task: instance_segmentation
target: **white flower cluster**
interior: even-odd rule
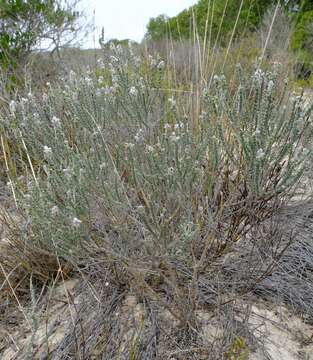
[[[104,60],[100,58],[100,59],[97,60],[97,64],[99,68],[103,70],[104,68],[105,70],[105,65],[103,61]]]
[[[75,228],[77,228],[81,225],[82,221],[76,217],[73,217],[72,222],[72,226]]]
[[[155,67],[159,70],[161,70],[165,67],[165,63],[164,61],[159,59],[159,55],[157,58],[154,58],[154,57],[150,55],[148,56],[151,67]]]
[[[154,151],[154,147],[150,145],[146,145],[146,150],[145,148],[146,152],[147,153],[152,153]]]
[[[44,144],[43,151],[46,158],[50,157],[52,154],[52,149],[49,147],[45,145]]]
[[[126,142],[125,144],[125,148],[127,149],[131,149],[135,146],[134,143],[130,143]]]
[[[256,155],[256,159],[260,160],[261,159],[265,156],[265,154],[262,148],[260,148],[259,150],[258,148]]]
[[[259,128],[256,128],[255,133],[254,131],[255,136],[261,135],[260,134],[261,132]]]
[[[113,63],[118,63],[119,61],[119,60],[116,56],[112,55],[111,54],[110,59],[113,65]]]
[[[104,78],[101,74],[98,78],[98,83],[101,84],[104,82]]]
[[[217,83],[221,82],[223,82],[227,79],[226,78],[223,74],[219,75],[215,74],[213,77],[213,82]]]
[[[174,109],[176,106],[176,99],[175,101],[174,97],[169,98],[168,100],[170,104],[172,109]]]
[[[252,77],[254,81],[255,81],[260,84],[263,80],[265,76],[265,74],[259,67],[255,72]]]
[[[58,205],[57,207],[56,205],[52,207],[51,210],[51,214],[52,216],[56,216],[59,212],[59,210]]]
[[[174,127],[175,130],[183,130],[184,128],[184,123],[183,122],[179,122],[175,124]]]
[[[137,132],[134,138],[136,139],[134,140],[138,143],[143,141],[144,139],[144,133],[143,129],[140,128]]]
[[[51,120],[52,125],[53,127],[57,127],[60,126],[61,122],[59,118],[55,116],[53,116]]]
[[[131,96],[136,97],[138,94],[138,89],[137,91],[136,87],[132,86],[129,91],[129,93]]]
[[[169,137],[172,142],[177,142],[180,138],[180,136],[179,136],[174,132],[173,131]]]
[[[162,70],[165,66],[165,62],[162,60],[158,63],[157,68],[158,70]]]
[[[65,168],[64,167],[63,172],[65,176],[65,177],[70,178],[72,173],[71,169],[69,168]]]
[[[207,115],[207,113],[206,112],[202,110],[202,111],[199,116],[200,121],[203,122],[205,119]]]
[[[274,86],[274,81],[272,80],[270,80],[267,85],[267,89],[270,94],[273,90]]]
[[[16,111],[17,107],[17,105],[16,101],[12,100],[11,102],[10,100],[9,107],[10,111],[12,115],[14,115]]]

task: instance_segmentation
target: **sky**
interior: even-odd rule
[[[95,25],[97,29],[96,33],[89,38],[85,46],[90,47],[94,46],[93,38],[95,38],[95,45],[98,45],[98,38],[101,32],[101,28],[104,27],[105,41],[113,38],[122,39],[129,39],[137,41],[141,41],[146,31],[146,26],[151,17],[155,17],[161,14],[165,14],[169,16],[173,16],[197,2],[197,0],[83,0],[82,5],[88,16],[92,18],[95,13]]]

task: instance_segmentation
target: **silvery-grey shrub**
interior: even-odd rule
[[[265,72],[258,67],[253,74],[243,74],[239,65],[235,85],[228,83],[223,75],[216,75],[211,86],[202,90],[198,119],[184,111],[186,98],[176,91],[161,89],[166,77],[165,64],[161,59],[149,57],[143,58],[133,53],[132,48],[111,48],[111,55],[106,54],[96,70],[80,74],[72,72],[56,86],[48,85],[47,91],[39,98],[32,95],[11,102],[9,113],[1,118],[2,127],[14,142],[19,143],[26,155],[20,160],[28,170],[27,184],[22,186],[18,179],[15,183],[19,206],[24,209],[30,219],[30,237],[38,245],[76,263],[84,260],[97,249],[104,248],[107,256],[127,263],[129,257],[151,265],[156,258],[181,259],[187,266],[210,250],[213,257],[224,254],[250,224],[263,219],[271,212],[271,202],[292,193],[302,175],[306,160],[311,152],[309,145],[312,135],[309,119],[313,106],[304,107],[302,96],[289,96],[287,83],[280,82],[279,64],[275,64],[272,70]]]

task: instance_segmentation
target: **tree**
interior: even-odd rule
[[[147,26],[147,30],[146,37],[147,39],[156,40],[160,40],[165,36],[166,32],[167,22],[169,18],[166,15],[162,14],[155,18],[151,18]]]
[[[199,0],[195,5],[183,11],[174,17],[170,18],[163,15],[150,19],[147,28],[146,39],[159,40],[170,35],[173,40],[184,39],[188,39],[193,37],[193,31],[195,27],[200,38],[204,39],[209,31],[214,42],[217,38],[219,44],[223,46],[227,45],[229,39],[235,27],[234,35],[238,37],[243,34],[245,30],[254,31],[261,25],[263,17],[267,14],[271,24],[273,14],[277,5],[281,5],[282,13],[292,26],[293,31],[291,35],[290,47],[298,56],[295,72],[301,77],[307,78],[313,71],[313,0],[307,0],[209,0]],[[238,18],[238,12],[240,8],[240,13]]]
[[[70,2],[59,0],[0,0],[0,65],[7,71],[12,72],[24,64],[29,54],[45,43],[47,49],[59,50],[61,46],[71,43],[76,37],[78,32],[82,30],[82,26],[79,22],[81,13],[74,9],[80,0],[74,0]]]
[[[295,25],[295,29],[293,35],[291,39],[291,47],[293,51],[297,54],[298,60],[295,71],[297,76],[305,79],[309,78],[313,71],[313,4],[312,0],[295,0],[288,4],[293,14],[293,18]]]
[[[223,18],[220,35],[220,42],[225,42],[232,31],[236,22],[239,9],[241,10],[236,28],[239,35],[245,29],[254,30],[259,23],[264,13],[273,0],[254,0],[244,1],[241,7],[241,0],[199,0],[197,4],[183,11],[176,16],[171,18],[162,15],[156,18],[152,18],[148,24],[146,37],[154,40],[158,40],[170,33],[173,39],[190,38],[193,33],[193,28],[195,24],[199,36],[205,38],[208,22],[212,20],[212,38],[215,39],[219,31],[221,20]]]

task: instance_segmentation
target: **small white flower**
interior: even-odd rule
[[[160,213],[159,217],[162,219],[163,219],[166,213],[166,209],[164,208],[163,208]]]
[[[30,100],[27,98],[26,98],[22,97],[21,99],[22,103],[26,103]]]
[[[203,121],[207,115],[208,114],[204,111],[202,111],[199,117],[201,121]]]
[[[165,67],[165,63],[162,59],[157,66],[158,69],[160,70],[164,68]]]
[[[171,132],[173,133],[170,135],[170,140],[174,142],[177,142],[180,138],[181,137],[177,136],[175,132]]]
[[[140,142],[141,138],[137,133],[134,137],[134,138],[136,142]]]
[[[272,91],[274,86],[274,83],[271,79],[268,83],[268,91],[271,92]]]
[[[143,134],[143,130],[141,129],[139,129],[135,136],[134,135],[135,140],[137,143],[143,140],[144,139]]]
[[[57,207],[56,205],[52,207],[51,209],[51,213],[54,217],[57,213],[58,215],[59,210],[58,205]]]
[[[146,148],[146,152],[149,153],[153,152],[154,151],[154,147],[150,145],[147,145]]]
[[[125,148],[127,148],[132,149],[135,145],[132,143],[125,143]]]
[[[165,123],[164,128],[166,130],[171,128],[171,125],[167,123]]]
[[[105,95],[109,95],[113,92],[113,88],[111,87],[105,87],[104,89],[104,93]]]
[[[174,173],[174,168],[173,167],[169,167],[168,169],[168,173],[169,175],[173,175]]]
[[[199,205],[198,210],[200,213],[203,213],[204,209],[201,205],[200,207]]]
[[[49,147],[45,145],[44,144],[43,151],[45,156],[50,156],[52,153],[52,149]]]
[[[100,170],[103,170],[106,166],[107,165],[106,162],[102,162],[104,163],[101,163],[99,167],[100,167]]]
[[[104,79],[105,78],[101,75],[100,77],[99,75],[98,82],[99,83],[101,83],[99,84],[103,83]]]
[[[72,226],[76,228],[77,228],[81,225],[82,221],[79,219],[75,217],[72,219]]]
[[[258,128],[256,128],[255,133],[255,135],[259,135],[260,133],[260,129]]]
[[[278,68],[282,66],[282,63],[280,62],[275,61],[273,65],[275,67],[273,68]]]
[[[256,80],[260,83],[264,77],[265,75],[265,74],[261,69],[257,69],[254,74],[253,76],[255,80]]]
[[[264,157],[265,155],[264,151],[262,150],[264,149],[258,149],[257,153],[256,154],[256,159],[260,159]]]
[[[150,55],[147,57],[149,57],[150,63],[152,67],[158,66],[157,65],[157,60],[155,59]]]
[[[105,287],[107,287],[109,286],[109,282],[105,282],[104,286],[105,284]]]
[[[176,124],[175,123],[174,128],[175,130],[179,129],[183,129],[184,128],[184,124],[181,122],[180,122]]]
[[[17,104],[13,99],[12,101],[10,101],[9,107],[12,114],[14,114],[16,110]]]
[[[139,84],[141,89],[143,90],[147,87],[146,86],[144,78],[141,77],[140,80]]]
[[[97,65],[98,65],[100,69],[104,69],[105,67],[105,65],[102,59],[98,59],[97,61]]]
[[[129,94],[132,96],[137,96],[138,95],[138,91],[134,86],[130,88]]]
[[[113,56],[110,56],[111,61],[117,63],[119,61],[118,58],[112,55]]]
[[[174,97],[169,98],[168,100],[171,105],[171,107],[175,107],[176,105],[176,99],[175,101]]]
[[[31,199],[31,195],[29,194],[25,194],[24,197],[27,201],[30,201]]]
[[[87,75],[84,79],[85,81],[88,85],[92,84],[92,78],[88,76]]]
[[[55,127],[59,126],[61,123],[60,119],[58,117],[54,116],[53,116],[51,120],[52,125]]]
[[[104,88],[104,94],[108,96],[109,95],[113,94],[117,88],[116,86],[110,86],[112,87],[108,87]]]
[[[63,171],[64,175],[68,178],[71,176],[71,170],[68,168],[64,168]]]
[[[35,119],[36,123],[40,123],[40,115],[37,113],[33,113],[34,121]]]

